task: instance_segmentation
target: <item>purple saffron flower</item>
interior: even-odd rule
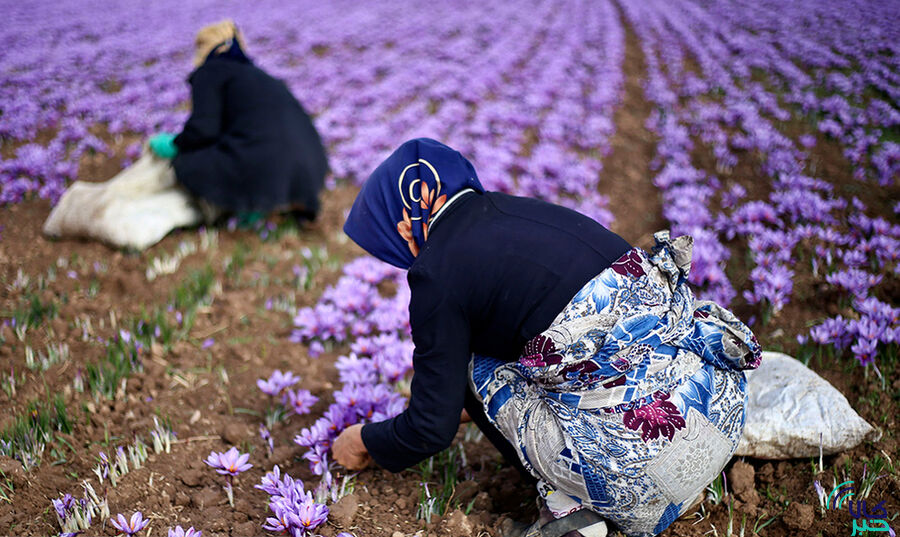
[[[196,530],[192,527],[186,530],[185,530],[179,525],[174,528],[170,528],[168,531],[168,537],[202,537],[202,531]]]
[[[122,513],[118,514],[116,519],[110,519],[111,524],[121,533],[125,535],[132,536],[144,529],[149,524],[149,520],[144,520],[141,512],[137,510],[128,521]]]
[[[316,475],[322,475],[328,471],[328,447],[324,446],[321,444],[317,444],[310,450],[304,453],[303,457],[308,460],[311,471]]]
[[[312,395],[310,391],[305,389],[297,389],[299,390],[287,392],[288,405],[291,410],[299,415],[309,414],[312,406],[318,401],[318,397]]]
[[[333,424],[327,418],[320,418],[311,427],[302,429],[300,433],[294,437],[294,442],[300,446],[310,448],[321,443],[329,443],[334,433],[332,428]]]
[[[310,343],[309,348],[309,353],[310,357],[316,358],[320,356],[325,350],[324,345],[319,341],[315,340]]]
[[[260,424],[259,429],[259,434],[262,440],[267,443],[267,449],[270,456],[274,449],[274,442],[270,432],[263,424]]]
[[[301,527],[306,530],[311,530],[325,522],[329,513],[328,508],[323,504],[315,503],[311,499],[300,504],[297,508],[296,514]]]
[[[209,338],[205,339],[202,344],[202,349],[207,349],[213,346],[215,342],[214,338]]]
[[[259,484],[253,486],[271,495],[282,495],[283,488],[288,489],[293,486],[294,482],[289,476],[285,474],[283,482],[279,465],[275,465],[272,471],[264,475]]]
[[[300,525],[300,521],[296,514],[279,503],[270,502],[276,517],[268,517],[265,524],[261,527],[266,530],[279,533],[288,532],[293,528],[298,528]]]
[[[224,453],[212,452],[204,462],[215,469],[219,474],[224,475],[235,476],[244,471],[245,471],[253,466],[247,463],[250,454],[241,454],[235,446]]]
[[[861,339],[858,342],[851,346],[851,352],[853,352],[860,365],[866,366],[874,364],[877,353],[877,340]]]
[[[62,499],[53,499],[51,502],[55,509],[58,517],[61,521],[65,521],[67,518],[74,505],[75,501],[71,494],[66,493]]]
[[[291,372],[283,373],[279,370],[274,370],[268,380],[257,380],[257,384],[261,391],[269,395],[277,397],[282,396],[286,390],[301,380],[300,378]]]

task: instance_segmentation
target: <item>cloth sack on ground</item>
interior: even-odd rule
[[[158,242],[173,229],[196,225],[202,222],[203,218],[191,197],[177,182],[170,161],[156,157],[147,151],[139,160],[105,183],[93,183],[77,181],[68,188],[45,222],[43,230],[46,235],[54,237],[72,237],[96,239],[117,247],[142,250]]]
[[[747,390],[748,399],[743,437],[735,454],[770,459],[781,459],[817,456],[821,445],[822,452],[827,455],[851,449],[865,440],[876,440],[881,434],[853,410],[844,396],[824,379],[792,357],[776,352],[764,352],[761,366],[754,371],[746,373],[748,380]]]

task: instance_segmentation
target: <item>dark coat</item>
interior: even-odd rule
[[[193,194],[230,212],[282,210],[299,206],[305,212],[315,214],[319,208],[318,194],[322,187],[328,167],[326,154],[320,138],[310,118],[283,82],[277,80],[249,62],[211,55],[191,76],[193,111],[182,132],[174,139],[179,151],[173,162],[177,179]]]
[[[526,342],[546,329],[581,288],[631,248],[626,241],[597,222],[574,211],[539,200],[490,192],[468,194],[451,204],[435,222],[424,245],[407,274],[410,287],[410,322],[415,350],[413,357],[414,372],[408,409],[392,419],[363,426],[362,439],[371,456],[381,466],[396,473],[448,447],[457,431],[468,384],[468,365],[472,353],[510,361],[517,360]],[[467,407],[476,422],[496,445],[499,432],[489,424],[479,408]],[[475,412],[481,412],[481,422]]]

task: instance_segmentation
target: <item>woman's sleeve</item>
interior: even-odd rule
[[[205,64],[191,76],[192,96],[192,112],[182,131],[174,140],[180,151],[190,151],[211,145],[217,141],[221,132],[222,119],[224,104],[223,92],[226,79],[226,74]]]
[[[398,472],[449,447],[458,429],[468,381],[469,339],[470,330],[467,319],[462,311],[448,295],[448,291],[425,276],[410,271],[408,277],[411,289],[410,320],[415,348],[413,359],[414,372],[408,409],[392,419],[363,426],[362,439],[370,454],[379,465],[393,472]]]

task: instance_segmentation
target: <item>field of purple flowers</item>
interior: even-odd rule
[[[7,23],[0,34],[0,358],[0,532],[24,535],[258,535],[496,535],[500,518],[533,516],[533,492],[521,489],[474,429],[462,427],[453,448],[398,476],[374,468],[349,476],[329,460],[331,442],[345,426],[392,416],[404,409],[412,365],[405,274],[365,256],[339,230],[360,181],[392,150],[409,137],[430,136],[457,148],[473,162],[486,188],[545,199],[580,210],[644,247],[648,220],[696,239],[691,276],[698,295],[729,305],[750,322],[765,348],[790,351],[835,384],[865,418],[885,431],[881,441],[819,461],[753,462],[729,473],[750,478],[749,488],[717,480],[700,508],[666,532],[670,535],[845,535],[850,517],[824,508],[813,484],[856,479],[895,516],[900,506],[896,417],[900,404],[900,183],[900,2],[822,0],[793,2],[726,0],[527,0],[523,2],[353,2],[209,1],[100,4],[83,0],[0,2]],[[104,180],[139,156],[144,138],[158,131],[177,131],[189,113],[187,78],[195,29],[225,17],[233,18],[248,39],[247,52],[261,67],[285,81],[312,114],[330,153],[332,169],[321,222],[303,230],[275,218],[248,229],[181,231],[139,256],[79,242],[52,243],[40,237],[40,224],[71,180]],[[640,178],[625,167],[640,158]],[[633,187],[645,200],[621,199]]]

